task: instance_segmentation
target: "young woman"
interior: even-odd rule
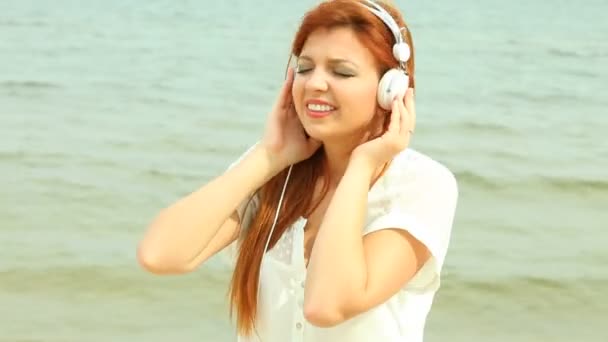
[[[437,161],[408,147],[415,127],[414,82],[414,64],[412,38],[399,12],[390,5],[363,0],[330,0],[322,3],[306,14],[293,42],[292,52],[297,65],[288,75],[277,101],[268,116],[266,129],[260,140],[217,178],[163,210],[151,224],[138,249],[139,262],[149,271],[160,274],[177,274],[191,271],[217,253],[230,246],[236,248],[235,267],[230,290],[232,309],[236,311],[239,340],[268,342],[305,341],[325,342],[394,341],[407,342],[422,341],[425,322],[440,281],[440,274],[447,252],[458,195],[457,185],[453,174]]]

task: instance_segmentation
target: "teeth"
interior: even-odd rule
[[[321,112],[325,112],[335,110],[335,108],[331,106],[327,105],[313,104],[308,104],[307,108],[313,111]]]

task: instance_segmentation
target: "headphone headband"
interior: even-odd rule
[[[393,56],[399,64],[399,68],[393,68],[384,73],[380,79],[377,92],[378,104],[387,111],[391,110],[394,99],[404,95],[409,87],[409,75],[407,71],[407,62],[411,53],[409,44],[405,40],[402,35],[402,31],[406,27],[400,28],[399,25],[389,12],[378,3],[371,0],[366,0],[358,2],[363,6],[379,18],[392,33],[394,37],[394,44],[392,48]]]
[[[394,37],[397,44],[403,42],[403,37],[402,39],[401,31],[405,28],[400,28],[398,24],[390,14],[381,6],[375,2],[371,0],[365,0],[369,6],[363,5],[366,7],[373,13],[382,20],[385,24],[392,32]]]
[[[393,34],[395,41],[393,48],[393,55],[400,65],[402,69],[406,69],[405,62],[409,61],[410,53],[410,47],[404,40],[401,33],[407,27],[400,28],[398,24],[392,16],[379,4],[371,0],[365,0],[365,3],[361,2],[359,3],[366,8],[384,22],[385,24]]]

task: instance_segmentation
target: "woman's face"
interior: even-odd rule
[[[378,110],[376,96],[379,77],[374,57],[357,38],[353,30],[349,28],[336,28],[331,30],[321,29],[310,34],[297,61],[297,66],[292,91],[295,109],[302,124],[308,135],[323,142],[362,137],[370,126],[371,121]]]

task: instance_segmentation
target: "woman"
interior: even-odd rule
[[[224,173],[196,191],[163,210],[150,226],[138,249],[139,262],[151,272],[162,274],[189,272],[228,246],[237,248],[230,295],[232,308],[237,314],[237,328],[240,341],[347,341],[422,341],[425,321],[439,284],[439,277],[446,254],[457,200],[457,184],[451,172],[433,159],[408,147],[415,125],[413,48],[411,36],[400,14],[392,6],[357,0],[325,1],[306,14],[294,40],[292,51],[298,66],[290,70],[281,92],[267,119],[267,126],[261,139]],[[381,78],[390,69],[389,76]]]

